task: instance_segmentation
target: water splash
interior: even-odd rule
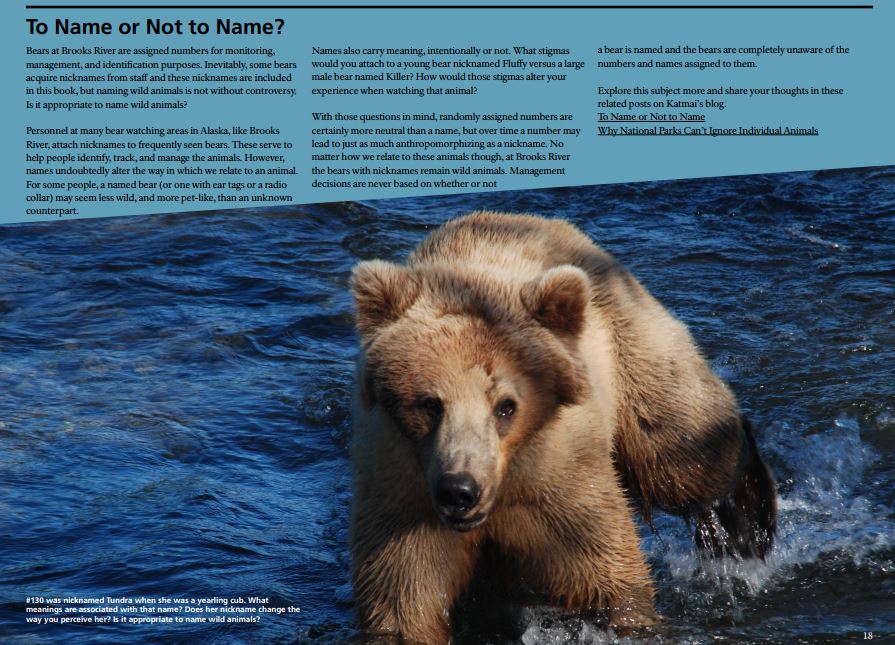
[[[701,624],[736,633],[755,623],[770,598],[783,598],[791,594],[789,588],[809,566],[816,581],[834,575],[839,566],[874,567],[880,575],[891,575],[892,560],[876,558],[894,545],[895,525],[887,511],[862,494],[866,470],[879,458],[862,440],[858,420],[842,414],[825,431],[805,436],[794,429],[790,423],[774,423],[764,434],[761,450],[781,466],[777,476],[782,490],[779,501],[778,532],[774,548],[765,561],[705,557],[694,548],[683,522],[671,516],[656,517],[656,534],[647,535],[643,545],[650,556],[658,584],[659,609],[667,618],[661,633],[643,637],[622,637],[585,620],[558,620],[552,608],[527,608],[522,642],[528,645],[551,645],[588,643],[709,642],[704,636],[693,636],[688,625]]]

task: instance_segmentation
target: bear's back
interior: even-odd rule
[[[543,218],[529,215],[511,215],[482,211],[450,221],[425,239],[409,257],[408,264],[412,267],[426,264],[462,266],[471,270],[494,270],[510,274],[519,280],[529,280],[554,267],[566,264],[578,266],[594,277],[616,263],[610,256],[595,245],[575,227],[564,220]]]

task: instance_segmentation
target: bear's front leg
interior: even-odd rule
[[[469,534],[462,534],[451,531],[433,519],[410,522],[392,521],[377,512],[359,513],[354,519],[353,536],[363,536],[363,540],[353,539],[353,572],[356,606],[361,626],[368,635],[382,637],[377,642],[436,645],[449,643],[451,634],[450,613],[457,598],[468,585],[475,565],[477,546]]]
[[[502,549],[519,563],[522,582],[549,597],[554,605],[573,611],[595,611],[607,616],[609,626],[626,629],[648,626],[660,621],[653,604],[654,588],[649,569],[644,559],[630,508],[613,474],[603,477],[570,479],[566,482],[550,482],[553,486],[540,498],[539,503],[514,506],[494,518],[493,537]]]

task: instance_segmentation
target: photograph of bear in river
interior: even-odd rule
[[[895,166],[284,206],[226,211],[35,222],[0,226],[0,510],[0,642],[114,645],[121,643],[349,643],[360,634],[350,547],[352,399],[358,350],[351,271],[359,262],[380,259],[402,266],[415,247],[446,221],[479,210],[542,214],[571,222],[610,254],[689,331],[713,372],[732,389],[778,486],[776,533],[765,559],[721,557],[693,545],[696,523],[653,506],[650,523],[628,502],[662,621],[623,643],[836,643],[893,640],[895,625],[892,598],[895,555],[895,263]],[[608,617],[551,606],[515,561],[489,541],[482,541],[477,571],[453,611],[451,625],[456,645],[550,645],[616,642],[618,630],[604,628]],[[36,625],[26,622],[24,599],[39,593],[46,597],[146,595],[271,597],[271,606],[301,608],[249,624]],[[498,507],[471,533],[452,532],[439,518],[425,476],[419,473],[418,508],[454,537],[482,534],[497,517]],[[500,483],[503,492],[527,447],[520,445]],[[528,417],[518,404],[513,424]],[[473,608],[485,615],[479,630]]]
[[[355,603],[362,628],[369,635],[403,643],[447,643],[453,634],[452,614],[464,605],[492,606],[495,598],[520,603],[537,599],[570,611],[590,613],[618,632],[636,632],[661,620],[654,610],[654,588],[635,526],[633,508],[649,523],[653,507],[689,518],[697,545],[710,555],[762,559],[772,546],[776,519],[776,487],[730,389],[710,370],[683,324],[670,315],[624,268],[567,221],[479,212],[450,221],[422,241],[403,266],[376,260],[359,263],[352,276],[361,349],[358,361],[352,448],[353,494],[351,533]]]

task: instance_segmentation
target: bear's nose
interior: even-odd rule
[[[437,482],[436,491],[436,502],[441,506],[453,511],[467,511],[474,507],[481,497],[481,490],[475,479],[467,473],[449,473],[441,476]]]

